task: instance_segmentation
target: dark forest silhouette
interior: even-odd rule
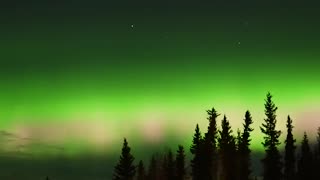
[[[219,116],[216,110],[213,108],[207,111],[209,124],[206,133],[202,134],[198,124],[197,123],[189,151],[192,155],[189,171],[187,168],[186,156],[184,147],[179,144],[175,155],[170,149],[161,156],[157,155],[153,155],[150,160],[148,168],[145,168],[144,163],[140,160],[138,165],[134,164],[134,158],[130,151],[130,148],[125,138],[120,159],[114,170],[113,179],[118,180],[184,180],[188,179],[199,180],[245,180],[258,179],[251,174],[251,163],[250,134],[253,130],[251,127],[253,120],[249,111],[246,111],[243,122],[243,129],[237,131],[237,136],[234,135],[226,115],[222,117],[220,131],[217,127],[217,120]],[[268,93],[265,100],[265,117],[264,121],[260,127],[261,132],[265,135],[262,144],[265,151],[265,155],[261,162],[263,166],[263,172],[262,176],[264,180],[305,180],[320,179],[320,173],[316,171],[320,164],[320,128],[318,128],[316,149],[312,150],[309,143],[307,134],[305,131],[298,154],[296,151],[296,141],[292,132],[294,128],[292,124],[293,121],[289,115],[286,123],[287,131],[286,138],[284,142],[285,148],[283,158],[278,148],[281,143],[279,140],[282,132],[276,128],[277,120],[276,111],[278,109],[272,99],[272,95]]]

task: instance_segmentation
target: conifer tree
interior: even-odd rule
[[[302,139],[301,146],[301,153],[300,158],[298,164],[298,171],[299,179],[302,180],[310,180],[313,178],[312,165],[312,153],[310,149],[308,137],[306,133],[307,132],[304,132],[303,141]]]
[[[136,170],[134,164],[133,166],[134,159],[133,155],[130,153],[131,149],[128,145],[126,138],[124,138],[124,141],[122,149],[122,153],[120,157],[120,159],[118,163],[115,167],[113,179],[116,180],[131,180],[134,178]]]
[[[296,163],[295,156],[295,151],[296,147],[295,144],[296,140],[294,139],[292,131],[294,126],[292,124],[292,120],[289,115],[287,119],[287,136],[285,142],[285,153],[284,172],[284,176],[285,180],[291,180],[295,178],[295,174],[296,172],[295,167]]]
[[[281,169],[282,169],[281,157],[277,147],[280,144],[279,139],[281,132],[282,131],[276,130],[276,125],[277,121],[276,118],[276,114],[277,108],[272,100],[272,96],[269,92],[265,101],[265,112],[266,118],[263,120],[265,121],[260,128],[263,134],[265,134],[264,138],[264,142],[262,143],[265,149],[266,155],[265,153],[265,158],[262,160],[263,164],[263,176],[264,180],[280,180],[282,177]]]
[[[142,160],[140,160],[140,161],[137,168],[137,180],[146,180],[146,175],[144,165]]]
[[[241,160],[243,157],[241,155],[240,148],[242,140],[241,133],[240,129],[237,129],[237,135],[235,139],[236,145],[236,176],[237,176],[236,180],[241,180],[242,176],[241,178],[242,171],[241,173],[242,166],[241,168],[242,164]]]
[[[218,168],[217,147],[217,132],[218,134],[217,127],[217,118],[219,115],[216,110],[213,107],[212,109],[207,111],[208,115],[209,124],[207,133],[205,133],[203,149],[203,162],[201,168],[203,169],[202,180],[216,180],[217,178]]]
[[[164,179],[169,180],[175,180],[175,163],[172,151],[169,149],[167,153],[165,154],[163,167],[164,173]]]
[[[236,173],[235,169],[236,165],[235,163],[236,155],[235,157],[236,150],[235,139],[232,135],[232,132],[231,127],[228,120],[227,119],[225,115],[221,123],[221,125],[222,131],[219,131],[220,136],[218,139],[219,152],[221,163],[221,180],[232,180],[236,179],[235,173]]]
[[[250,176],[251,172],[251,166],[250,168],[251,162],[250,155],[251,151],[249,145],[250,147],[250,141],[251,141],[250,137],[250,133],[254,130],[250,127],[253,122],[251,115],[249,111],[246,111],[243,126],[243,131],[241,135],[241,137],[238,143],[239,144],[238,149],[239,158],[238,159],[240,164],[239,169],[239,179],[242,180],[248,180]]]
[[[191,161],[191,171],[193,180],[201,180],[202,178],[203,173],[203,169],[201,168],[202,164],[201,160],[202,160],[201,154],[203,157],[202,151],[203,141],[201,133],[199,127],[199,125],[197,124],[195,129],[195,133],[193,137],[193,142],[190,148],[190,152],[192,153],[193,157]]]
[[[151,157],[148,169],[148,173],[147,178],[149,180],[154,180],[158,179],[159,175],[159,172],[158,161],[155,155],[151,155],[153,156]]]
[[[178,148],[176,158],[176,180],[184,180],[186,174],[185,163],[185,154],[184,149],[182,145],[179,145]]]

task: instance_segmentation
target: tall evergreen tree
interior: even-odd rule
[[[233,137],[231,133],[232,133],[231,127],[228,120],[227,119],[225,115],[221,123],[221,125],[222,131],[219,131],[220,136],[218,139],[219,153],[221,160],[221,174],[220,179],[223,180],[232,180],[236,179],[236,170],[235,172],[236,163],[235,165],[236,155],[235,157],[236,151],[235,138]]]
[[[249,111],[246,111],[243,126],[243,131],[241,135],[241,137],[238,143],[238,152],[239,156],[238,160],[240,164],[239,167],[239,179],[242,180],[248,180],[250,176],[251,172],[251,160],[250,155],[251,151],[249,145],[250,147],[250,141],[251,141],[250,137],[250,133],[254,130],[250,127],[253,122],[251,115]]]
[[[175,180],[175,163],[172,151],[169,149],[167,153],[164,155],[163,168],[164,174],[164,178],[162,179],[169,180]]]
[[[236,180],[241,180],[241,174],[244,172],[241,172],[242,166],[241,168],[242,164],[241,160],[243,157],[241,155],[240,148],[242,140],[242,137],[240,129],[237,129],[237,135],[235,139],[236,145],[236,176],[237,176]]]
[[[149,180],[154,180],[158,179],[159,175],[159,168],[158,161],[155,155],[151,155],[153,156],[151,157],[148,169],[148,173],[147,178]]]
[[[126,138],[124,138],[124,141],[122,149],[122,154],[121,154],[119,162],[115,167],[113,179],[116,180],[131,180],[134,178],[136,170],[136,167],[133,165],[134,159],[133,155],[130,153],[131,149],[128,145]]]
[[[179,180],[184,180],[186,174],[185,163],[185,154],[184,149],[182,145],[179,145],[178,148],[176,158],[176,178],[174,179]]]
[[[213,107],[212,109],[207,111],[208,115],[209,124],[207,133],[205,133],[203,149],[203,162],[201,167],[203,170],[202,180],[216,180],[217,178],[218,168],[217,147],[217,132],[218,134],[217,127],[217,118],[219,115],[216,110]]]
[[[310,149],[308,138],[308,137],[305,131],[304,133],[303,140],[302,139],[301,146],[301,153],[300,158],[298,164],[298,171],[299,179],[304,180],[311,180],[313,179],[312,164],[312,153]]]
[[[282,172],[281,174],[282,168],[281,157],[277,147],[280,144],[279,139],[281,132],[282,131],[276,130],[276,125],[277,121],[276,118],[276,114],[277,108],[272,100],[272,96],[269,92],[265,101],[265,112],[266,118],[263,120],[265,121],[260,128],[263,134],[264,133],[265,135],[263,145],[265,149],[266,154],[264,159],[262,160],[263,164],[263,171],[264,169],[263,176],[264,180],[280,180],[282,177]]]
[[[190,148],[190,152],[192,153],[193,157],[192,161],[191,159],[192,176],[193,180],[202,180],[203,172],[203,170],[201,166],[203,165],[201,161],[203,158],[202,159],[201,154],[203,157],[202,151],[203,141],[201,133],[199,127],[199,125],[197,124],[195,129],[195,133],[193,137],[193,142]]]
[[[143,162],[141,159],[140,161],[137,168],[137,180],[146,180],[146,174]]]
[[[289,115],[287,119],[287,136],[285,142],[285,153],[284,172],[284,176],[285,180],[293,180],[295,177],[296,170],[295,167],[296,163],[295,156],[295,151],[296,147],[295,144],[296,140],[294,139],[292,131],[294,126],[292,124],[292,120]]]

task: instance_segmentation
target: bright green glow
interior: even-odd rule
[[[265,93],[272,92],[276,104],[279,108],[278,117],[278,127],[285,133],[286,116],[290,113],[296,125],[296,135],[300,135],[303,130],[314,130],[320,125],[320,121],[315,118],[319,114],[320,90],[319,60],[320,54],[315,51],[319,46],[311,36],[297,36],[311,32],[287,31],[283,29],[274,29],[267,32],[256,24],[252,25],[252,34],[241,33],[235,38],[231,38],[232,32],[226,30],[230,26],[222,24],[219,30],[214,27],[184,30],[187,24],[165,33],[157,26],[148,30],[148,24],[136,24],[137,29],[133,30],[125,26],[117,25],[111,31],[107,27],[93,26],[91,31],[80,30],[76,27],[61,28],[56,31],[37,29],[34,24],[25,38],[11,39],[1,45],[3,66],[1,67],[0,104],[1,129],[14,132],[24,137],[32,136],[33,140],[65,147],[65,153],[72,154],[90,149],[94,151],[115,150],[124,136],[131,137],[131,144],[140,144],[153,142],[160,143],[173,137],[189,146],[194,130],[195,124],[199,123],[203,133],[207,129],[206,110],[213,106],[222,114],[226,114],[234,129],[240,128],[246,109],[250,110],[254,120],[254,128],[252,146],[256,151],[261,149],[262,136],[259,127],[262,123]],[[11,32],[12,37],[21,33]],[[296,42],[292,42],[292,36],[296,37]],[[72,34],[74,38],[67,39]]]

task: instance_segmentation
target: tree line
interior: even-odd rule
[[[238,130],[235,135],[225,114],[221,121],[221,129],[217,128],[217,121],[220,114],[213,108],[207,111],[209,124],[206,132],[203,135],[197,123],[191,145],[189,150],[192,156],[191,162],[186,162],[186,151],[182,145],[178,146],[176,152],[172,152],[170,149],[161,156],[153,155],[146,169],[142,160],[137,164],[134,163],[135,158],[131,153],[131,149],[126,138],[124,140],[122,150],[119,161],[115,167],[113,177],[114,180],[184,180],[188,179],[197,180],[252,180],[257,178],[252,175],[251,162],[251,152],[250,145],[253,120],[249,111],[245,111],[242,130]],[[286,128],[287,126],[286,138],[284,142],[285,146],[285,150],[283,154],[280,153],[279,148],[280,142],[279,138],[283,132],[276,128],[277,120],[276,110],[278,109],[273,100],[272,94],[268,93],[265,100],[265,116],[264,121],[260,127],[260,130],[264,135],[262,144],[265,152],[264,157],[261,161],[263,168],[263,172],[262,176],[264,180],[312,180],[320,179],[320,172],[317,171],[320,166],[320,128],[318,128],[317,139],[317,147],[313,151],[306,132],[304,133],[299,152],[297,152],[297,142],[293,135],[293,121],[290,116],[287,117]],[[187,171],[187,165],[191,167]]]

